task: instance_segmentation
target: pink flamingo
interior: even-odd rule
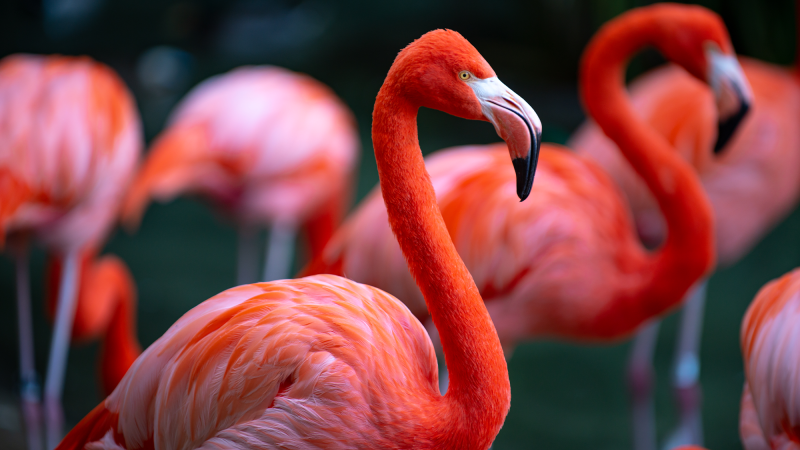
[[[100,385],[104,395],[110,394],[142,351],[136,335],[136,287],[130,271],[121,259],[112,255],[97,256],[97,250],[89,248],[84,250],[81,256],[80,277],[78,285],[77,302],[72,332],[71,341],[75,343],[102,340],[98,367],[100,376]],[[52,318],[57,306],[57,287],[63,269],[60,259],[50,258],[47,269],[48,290],[47,303],[47,311]]]
[[[417,138],[416,111],[425,106],[467,119],[491,121],[508,144],[524,200],[533,181],[540,128],[538,118],[524,100],[505,87],[479,53],[457,32],[437,30],[423,36],[399,53],[376,99],[373,118],[373,140],[380,178],[392,225],[439,330],[451,375],[450,390],[442,397],[437,388],[437,364],[432,345],[423,327],[400,301],[378,289],[330,275],[241,286],[219,294],[189,311],[136,361],[115,391],[68,434],[58,449],[107,448],[318,448],[488,448],[502,425],[510,404],[508,373],[500,342],[478,291],[448,236],[424,165]]]
[[[620,152],[642,178],[667,220],[670,236],[658,250],[650,254],[640,244],[621,193],[607,175],[589,157],[563,152],[559,147],[543,145],[538,179],[531,202],[514,204],[511,174],[497,163],[503,145],[466,147],[438,152],[429,158],[428,165],[449,232],[483,295],[506,351],[522,340],[548,336],[583,341],[622,339],[647,321],[679,305],[683,295],[713,265],[713,223],[709,206],[695,175],[658,133],[639,119],[615,76],[624,73],[624,61],[644,45],[655,44],[665,55],[688,70],[689,76],[747,92],[748,88],[737,66],[726,30],[718,16],[697,7],[660,5],[631,11],[608,23],[595,37],[585,53],[581,70],[582,94],[589,113],[619,145]],[[334,236],[325,251],[307,268],[306,273],[335,273],[375,285],[403,298],[419,318],[427,314],[386,225],[386,215],[377,193],[372,195]],[[435,329],[427,327],[435,338]]]
[[[735,263],[794,208],[800,198],[800,129],[795,125],[800,113],[800,84],[795,70],[766,63],[750,58],[740,57],[741,66],[752,88],[752,107],[734,135],[732,125],[743,117],[725,95],[714,97],[707,87],[675,66],[669,65],[652,71],[636,79],[630,86],[632,101],[638,113],[672,143],[677,152],[697,170],[711,202],[716,218],[716,241],[720,265],[725,266]],[[681,321],[681,329],[675,351],[675,362],[671,378],[680,414],[679,425],[667,440],[668,447],[680,442],[702,442],[699,376],[699,351],[705,295],[705,280],[687,298]],[[591,120],[573,135],[570,145],[605,168],[622,189],[633,211],[639,232],[644,241],[656,246],[664,238],[666,230],[656,203],[630,166],[619,156],[616,147]],[[651,425],[643,425],[653,414],[652,386],[653,382],[652,358],[658,333],[658,323],[654,322],[643,329],[637,337],[629,364],[629,376],[633,384],[634,427],[638,449],[655,448],[655,435]]]
[[[291,267],[292,247],[298,226],[306,223],[312,252],[324,245],[341,219],[348,202],[350,185],[358,155],[359,142],[352,114],[330,89],[312,78],[275,67],[243,67],[205,81],[195,88],[177,108],[168,127],[157,140],[132,186],[123,208],[123,218],[129,224],[138,223],[151,197],[165,202],[184,192],[196,193],[211,199],[223,212],[235,219],[239,227],[239,259],[237,280],[241,283],[257,281],[258,255],[255,251],[256,227],[271,224],[263,280],[287,278]]]
[[[48,442],[51,449],[60,439],[63,420],[60,403],[69,341],[76,303],[77,283],[80,277],[79,255],[82,249],[96,247],[105,237],[117,217],[117,206],[132,175],[142,147],[141,126],[132,96],[111,69],[86,57],[11,55],[0,62],[0,205],[0,236],[6,236],[17,260],[17,290],[20,331],[20,360],[23,406],[30,447],[39,447],[38,385],[34,364],[26,246],[30,237],[36,238],[64,262],[44,390]]]
[[[767,284],[759,291],[744,317],[741,330],[741,343],[744,360],[746,380],[741,403],[740,430],[741,439],[746,450],[800,450],[800,359],[797,354],[800,343],[800,330],[797,326],[800,320],[800,268],[795,270]]]

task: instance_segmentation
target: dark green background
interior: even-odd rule
[[[0,57],[17,52],[87,54],[114,67],[137,95],[148,141],[159,132],[172,105],[184,92],[202,79],[243,64],[276,64],[309,74],[330,85],[355,111],[361,132],[363,149],[357,192],[359,200],[378,181],[368,132],[372,102],[394,57],[401,47],[433,28],[457,29],[478,48],[504,82],[531,103],[544,123],[544,141],[563,143],[583,118],[576,92],[576,67],[583,46],[601,23],[630,8],[651,2],[626,0],[589,1],[553,0],[472,2],[412,0],[402,2],[354,1],[329,2],[315,1],[215,1],[99,0],[95,13],[79,25],[54,27],[45,23],[41,1],[0,1]],[[589,347],[550,342],[538,342],[520,346],[509,363],[513,406],[494,448],[630,448],[630,435],[623,370],[629,344]],[[144,346],[154,342],[185,310],[234,284],[235,231],[197,200],[183,199],[167,205],[152,205],[137,235],[115,232],[105,249],[127,261],[139,286],[139,336]],[[706,445],[712,449],[740,448],[737,423],[743,376],[738,343],[739,322],[748,303],[762,284],[800,265],[800,214],[794,213],[743,261],[711,277],[702,352]],[[780,64],[791,64],[795,49],[795,15],[792,1],[733,0],[700,2],[722,14],[738,52]],[[0,260],[0,447],[22,448],[17,400],[17,337],[12,264],[9,258]],[[135,73],[139,55],[156,45],[170,45],[186,51],[193,57],[188,83],[176,92],[156,94],[144,90]],[[96,343],[71,350],[64,395],[67,420],[72,425],[100,401],[95,375]],[[452,145],[494,142],[498,140],[490,124],[468,122],[426,110],[420,114],[420,141],[425,152]],[[291,27],[269,26],[253,34],[249,47],[230,52],[220,46],[227,20],[234,16],[267,18],[278,24],[288,22],[299,10],[316,21],[317,33],[310,39]],[[657,399],[659,437],[663,437],[674,421],[667,376],[676,322],[671,316],[663,329],[656,362],[659,379]],[[36,248],[33,259],[33,289],[36,325],[37,367],[44,373],[50,332],[41,309],[43,252]],[[646,53],[634,59],[629,74],[633,76],[661,61],[655,53]]]

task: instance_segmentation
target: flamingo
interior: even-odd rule
[[[276,67],[240,67],[226,74],[213,77],[200,84],[179,105],[171,118],[169,127],[158,138],[130,190],[123,208],[123,219],[130,227],[138,223],[151,197],[165,202],[185,192],[197,193],[208,198],[239,224],[238,284],[258,281],[256,244],[257,226],[271,224],[263,280],[286,279],[291,267],[292,247],[299,225],[307,224],[311,251],[316,251],[328,240],[345,211],[352,178],[359,151],[359,143],[352,113],[327,86],[309,77]]]
[[[244,285],[223,292],[191,309],[139,357],[114,392],[70,432],[57,449],[108,448],[238,448],[394,448],[488,448],[502,425],[511,401],[508,374],[499,339],[476,287],[447,234],[422,157],[417,138],[416,111],[424,106],[467,119],[490,121],[506,141],[519,181],[521,201],[528,196],[535,172],[541,123],[526,102],[503,85],[476,49],[455,31],[437,30],[423,35],[398,54],[375,101],[372,133],[378,169],[392,225],[439,330],[450,371],[450,389],[444,397],[438,392],[436,354],[424,328],[400,301],[379,289],[331,275]]]
[[[703,9],[676,5],[659,5],[631,11],[608,23],[592,41],[585,53],[581,69],[582,94],[588,111],[619,144],[623,155],[634,167],[656,199],[668,223],[669,237],[657,251],[649,254],[639,241],[623,196],[609,176],[590,158],[582,154],[574,155],[557,146],[543,145],[538,179],[531,202],[514,204],[511,173],[497,164],[502,145],[465,147],[440,151],[429,156],[428,165],[449,232],[477,283],[508,356],[516,343],[530,338],[555,337],[581,341],[606,341],[624,338],[648,321],[679,305],[682,297],[713,265],[713,223],[707,200],[696,179],[663,138],[639,119],[616,79],[606,80],[607,85],[598,85],[598,80],[624,73],[624,61],[644,45],[653,44],[694,77],[747,92],[747,84],[740,74],[725,27],[717,16]],[[399,251],[388,230],[385,213],[378,194],[374,192],[333,237],[324,252],[316,257],[305,273],[341,273],[355,280],[375,285],[403,298],[419,318],[427,314],[408,273],[399,262]],[[727,71],[718,70],[719,66],[732,68]]]
[[[744,448],[748,450],[800,450],[800,363],[797,347],[800,342],[800,331],[797,326],[800,315],[800,268],[795,270],[765,285],[756,296],[745,315],[741,330],[741,342],[746,378],[740,412],[740,434]]]
[[[54,447],[62,436],[63,415],[60,403],[80,270],[79,256],[82,249],[94,247],[105,238],[117,217],[118,205],[137,164],[142,145],[141,125],[133,99],[123,83],[111,69],[86,57],[13,55],[0,60],[0,234],[15,255],[17,270],[17,293],[23,409],[29,446],[37,449],[40,445],[39,385],[34,365],[27,254],[27,242],[34,237],[64,262],[44,390],[48,448]]]
[[[142,351],[136,335],[135,324],[136,320],[136,289],[132,275],[123,261],[114,255],[97,256],[97,249],[90,248],[84,250],[81,256],[80,279],[78,285],[77,302],[71,340],[75,342],[86,342],[101,339],[102,343],[100,352],[99,367],[101,388],[105,395],[110,394]],[[48,290],[47,303],[47,310],[51,317],[56,308],[56,292],[62,269],[61,260],[51,257],[47,269]]]
[[[797,205],[800,193],[800,130],[795,124],[800,114],[800,81],[795,70],[744,57],[738,57],[744,74],[752,86],[752,107],[734,135],[732,124],[743,116],[726,105],[724,96],[714,97],[704,85],[673,64],[658,68],[634,80],[630,87],[631,96],[637,112],[671,142],[678,153],[695,167],[710,199],[716,218],[716,243],[721,267],[731,265],[740,259]],[[705,293],[705,280],[688,296],[682,317],[671,380],[680,416],[679,425],[667,440],[667,448],[682,442],[702,442],[702,426],[700,410],[699,352]],[[642,240],[654,245],[663,240],[666,231],[656,203],[629,165],[619,156],[615,146],[590,119],[572,137],[570,145],[582,154],[596,160],[621,187],[633,211]],[[655,322],[643,328],[636,340],[627,371],[631,382],[636,449],[655,449],[655,435],[652,423],[653,407],[653,377],[652,360],[659,324]]]

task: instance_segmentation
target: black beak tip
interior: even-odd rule
[[[535,174],[538,163],[540,135],[533,140],[531,150],[527,157],[511,159],[512,161],[516,175],[516,186],[517,194],[521,202],[528,198],[531,192]]]
[[[742,101],[741,107],[735,114],[728,118],[720,121],[718,124],[718,134],[714,149],[715,154],[720,154],[733,136],[744,118],[745,118],[750,109],[750,105],[747,101]]]
[[[530,157],[526,157],[524,158],[514,158],[512,161],[516,175],[516,188],[517,194],[521,201],[523,201],[529,196],[532,186],[533,176],[529,173]]]

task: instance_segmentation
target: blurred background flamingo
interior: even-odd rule
[[[27,249],[30,239],[40,242],[63,261],[44,392],[47,439],[50,449],[60,440],[63,417],[60,401],[80,277],[80,253],[88,248],[93,248],[105,239],[117,216],[118,205],[135,168],[142,146],[140,123],[133,99],[113,70],[86,57],[76,58],[53,56],[15,55],[0,61],[0,203],[0,230],[16,255],[17,271],[17,297],[22,395],[29,446],[33,448],[40,446],[39,388],[34,361]]]
[[[713,206],[716,219],[716,239],[720,265],[727,266],[739,260],[778,223],[794,209],[800,197],[800,128],[796,125],[800,116],[800,80],[794,68],[787,68],[741,56],[740,63],[752,88],[752,105],[735,134],[732,125],[741,115],[731,110],[724,95],[714,96],[703,84],[673,65],[664,66],[639,77],[631,83],[630,92],[638,114],[669,140],[679,154],[697,170]],[[701,396],[699,381],[699,355],[706,290],[705,279],[688,298],[682,316],[671,379],[679,414],[678,426],[667,439],[666,448],[685,443],[702,443]],[[570,145],[605,168],[623,190],[633,212],[640,236],[650,246],[659,245],[666,234],[666,226],[655,201],[627,162],[620,157],[615,145],[592,121],[587,121],[572,137]],[[658,323],[654,322],[643,329],[637,337],[629,364],[636,449],[655,449],[652,359],[658,333]],[[715,91],[725,90],[725,86],[713,86]]]
[[[800,288],[800,268],[795,270],[765,285],[759,292],[748,309],[741,326],[741,344],[744,361],[746,380],[741,401],[740,434],[745,450],[800,450],[800,361],[798,350],[800,343]]]
[[[167,201],[183,193],[195,193],[206,197],[237,223],[239,234],[237,283],[286,278],[292,268],[293,249],[298,227],[306,225],[310,249],[316,252],[326,243],[348,207],[359,145],[352,113],[327,87],[309,77],[275,67],[245,67],[210,79],[197,86],[177,108],[168,127],[156,141],[128,195],[123,212],[124,218],[129,224],[137,224],[151,198]],[[257,231],[264,226],[270,226],[263,276],[258,276]]]

